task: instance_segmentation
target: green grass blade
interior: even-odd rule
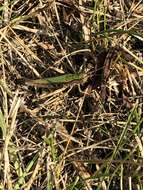
[[[6,125],[4,117],[2,111],[0,109],[0,127],[2,131],[3,136],[5,139],[6,133]]]

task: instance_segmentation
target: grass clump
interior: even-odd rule
[[[0,155],[0,189],[16,190],[53,189],[77,190],[82,189],[90,190],[95,189],[112,190],[121,190],[125,189],[136,190],[143,190],[143,177],[142,173],[143,155],[143,133],[142,129],[143,119],[142,107],[143,103],[143,50],[142,17],[143,6],[142,1],[105,1],[92,0],[86,1],[57,0],[49,1],[24,1],[20,0],[12,1],[5,0],[0,2],[0,15],[1,19],[0,32],[0,143],[1,150]],[[45,77],[48,82],[41,83]]]

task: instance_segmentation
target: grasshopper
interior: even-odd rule
[[[26,84],[32,86],[43,86],[45,87],[54,84],[70,84],[77,83],[79,84],[86,81],[88,77],[88,75],[86,74],[81,73],[79,74],[80,73],[77,73],[73,74],[66,74],[54,77],[44,78],[44,79],[28,80],[27,79]]]

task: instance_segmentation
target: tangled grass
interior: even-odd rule
[[[21,189],[28,190],[60,189],[71,190],[121,190],[125,189],[134,190],[143,190],[143,132],[142,128],[143,122],[143,41],[143,4],[141,0],[114,0],[78,0],[34,0],[2,0],[0,4],[0,15],[1,19],[0,28],[0,130],[0,189],[17,190]],[[26,85],[26,80],[64,75],[69,73],[88,73],[87,80],[76,83],[49,85],[43,87]]]

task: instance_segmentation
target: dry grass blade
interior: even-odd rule
[[[85,186],[83,189],[87,190],[91,190],[92,189],[91,184],[91,178],[90,180],[91,176],[90,173],[89,173],[84,164],[76,161],[73,161],[73,164],[74,166],[77,170],[81,178],[84,180]],[[67,141],[67,145],[68,147],[65,148],[69,148],[70,147],[72,150],[73,148],[72,142],[77,142],[77,140],[73,138],[71,134],[69,135],[68,133],[62,125],[63,124],[57,123],[59,124],[56,124],[60,126],[57,126],[57,130],[60,135],[62,138],[63,139]],[[65,150],[62,156],[63,157],[61,163],[60,161],[59,167],[62,168],[61,166],[63,162],[64,164],[65,155],[63,155],[67,152]],[[79,142],[78,142],[79,144],[81,143]]]
[[[9,121],[9,123],[5,126],[6,130],[5,128],[6,131],[4,139],[5,139],[3,151],[4,153],[4,184],[7,184],[8,185],[8,189],[12,189],[12,182],[10,174],[11,172],[9,156],[9,146],[12,135],[13,136],[15,128],[16,128],[16,119],[18,110],[21,104],[21,100],[18,96],[18,92],[17,92],[12,103],[10,114],[8,119]]]
[[[23,40],[18,37],[18,35],[16,35],[16,33],[11,29],[12,32],[15,37],[13,40],[13,45],[14,43],[16,47],[22,46],[20,47],[24,49],[23,51],[25,54],[25,55],[27,58],[30,57],[29,63],[31,61],[32,62],[34,60],[39,61],[41,64],[41,61],[38,57],[38,56],[33,53],[29,47],[29,45],[26,45]]]
[[[135,138],[137,142],[140,152],[142,159],[143,157],[143,146],[140,138],[136,135]]]
[[[39,77],[40,76],[36,69],[31,66],[31,64],[29,64],[29,63],[26,59],[21,53],[15,46],[14,43],[10,42],[10,40],[6,37],[8,36],[5,36],[0,30],[0,33],[1,37],[5,39],[6,41],[10,46],[20,57],[24,62],[26,64],[27,64],[30,69],[34,72],[37,77]]]
[[[46,153],[44,148],[41,152],[41,154],[39,154],[39,157],[33,172],[32,175],[29,180],[22,188],[24,188],[26,190],[30,190],[31,187],[33,183],[36,179],[36,175],[37,175],[42,163],[41,161],[44,157]]]
[[[133,57],[142,65],[143,63],[143,61],[135,55],[128,49],[124,46],[122,46],[123,49]],[[143,70],[142,68],[140,68],[134,64],[131,64],[135,66],[134,67],[141,70],[142,72]]]
[[[80,0],[79,3],[80,9],[81,11],[80,16],[82,27],[83,33],[83,37],[85,41],[85,42],[90,40],[90,36],[91,36],[90,32],[90,28],[89,21],[87,21],[85,16],[83,12],[84,12],[83,9],[84,9],[84,5],[82,4],[86,3],[86,1]]]

